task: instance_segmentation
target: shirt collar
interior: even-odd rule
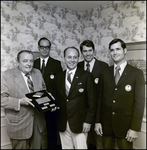
[[[77,67],[75,68],[71,70],[69,70],[68,67],[66,72],[68,73],[69,71],[71,73],[72,71],[73,76],[75,74]]]
[[[94,58],[88,63],[91,65],[94,64],[95,60],[95,58]],[[88,62],[86,61],[84,61],[86,65]]]
[[[120,67],[120,74],[121,72],[121,75],[124,70],[127,64],[127,61],[126,61],[119,65]],[[114,65],[114,71],[115,73],[115,69],[117,65],[115,63]]]
[[[44,59],[40,57],[42,63],[42,60],[45,60],[45,64],[46,64],[49,58],[49,56],[45,58]]]

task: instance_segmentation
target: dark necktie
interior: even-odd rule
[[[119,74],[120,66],[116,66],[115,70],[116,69],[115,76],[115,80],[116,86],[120,78],[120,72]]]
[[[41,67],[42,76],[44,74],[45,66],[45,60],[43,58],[42,63],[42,69]]]
[[[90,65],[88,61],[86,65],[87,67],[87,69],[86,70],[90,72]]]
[[[26,74],[28,86],[30,90],[30,94],[31,92],[35,92],[34,91],[33,83],[30,78],[30,74]]]

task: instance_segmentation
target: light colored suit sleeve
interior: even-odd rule
[[[16,98],[9,96],[9,86],[8,88],[9,83],[8,85],[9,80],[7,79],[6,78],[6,74],[4,73],[2,73],[1,80],[1,107],[10,109],[14,109],[14,110],[18,111],[20,106],[19,105],[19,98]]]

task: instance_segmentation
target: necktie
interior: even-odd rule
[[[45,60],[43,58],[42,63],[42,69],[41,67],[42,76],[44,74],[45,66]]]
[[[30,94],[31,92],[35,92],[34,91],[33,83],[30,78],[30,74],[26,74],[28,86],[30,90]]]
[[[72,72],[69,73],[69,71],[67,75],[66,88],[66,95],[68,96],[69,91],[71,86],[71,76]]]
[[[67,79],[68,81],[71,85],[71,73],[72,75],[71,71],[69,74],[68,72]]]
[[[119,74],[120,66],[116,66],[115,70],[116,68],[115,79],[115,83],[117,84],[120,78],[120,72]]]
[[[90,66],[89,62],[86,64],[87,68],[86,70],[90,72]]]

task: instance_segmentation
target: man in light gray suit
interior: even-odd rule
[[[33,90],[35,93],[35,91],[44,90],[46,89],[44,81],[41,72],[37,69],[33,69],[33,65],[34,61],[33,54],[31,51],[25,50],[23,50],[18,53],[17,57],[18,63],[18,67],[12,69],[6,70],[6,71],[2,73],[2,80],[1,89],[1,106],[5,109],[5,113],[7,129],[7,133],[10,139],[12,145],[12,149],[46,149],[47,147],[47,139],[46,124],[45,120],[44,115],[43,113],[39,113],[33,106],[34,106],[30,101],[25,95]],[[28,82],[28,78],[26,74],[30,75],[29,81],[33,84],[32,88]]]

